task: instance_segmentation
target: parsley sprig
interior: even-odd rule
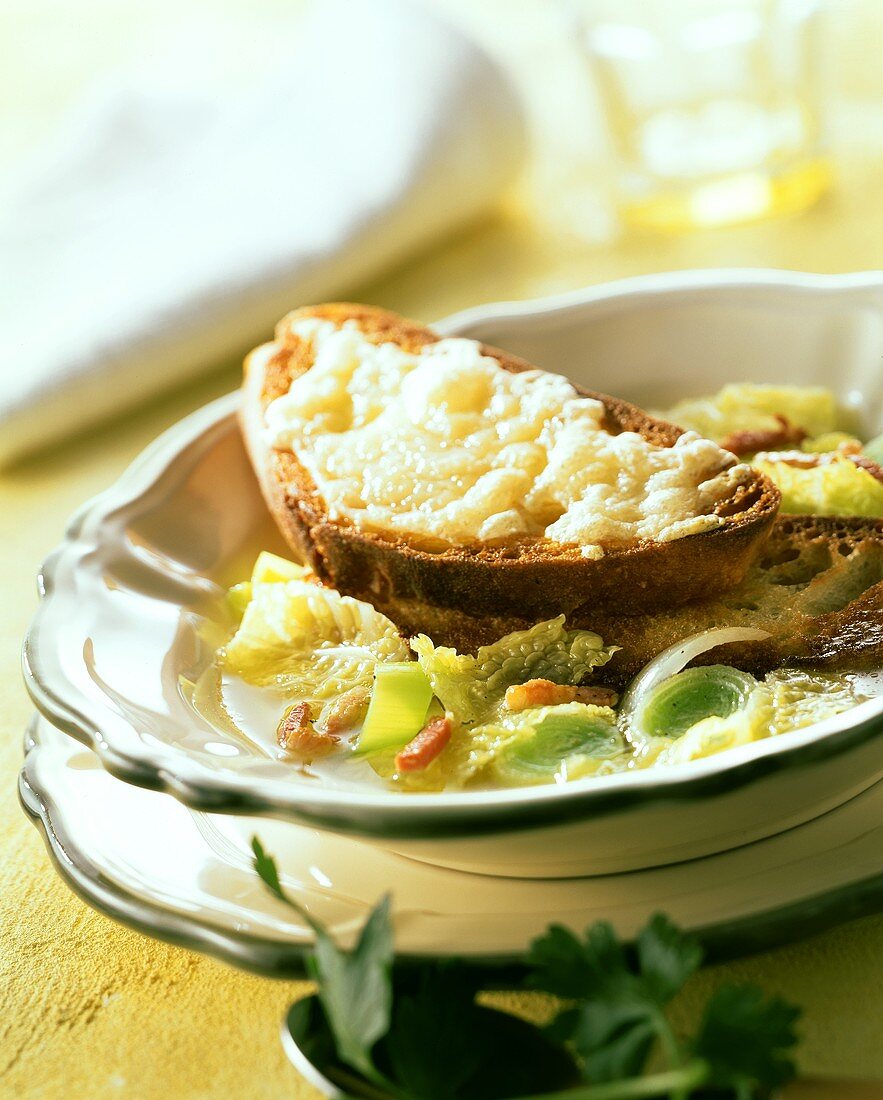
[[[671,1024],[666,1008],[702,962],[702,947],[661,914],[653,917],[631,946],[624,945],[606,921],[591,926],[581,938],[563,926],[553,924],[530,948],[523,988],[546,991],[567,1002],[544,1029],[477,1002],[484,975],[461,962],[427,963],[418,968],[395,968],[389,896],[384,897],[370,915],[351,951],[339,947],[321,924],[285,893],[274,861],[253,838],[254,867],[269,889],[306,921],[316,937],[308,968],[317,985],[317,997],[296,1002],[288,1014],[288,1026],[302,1053],[352,1100],[629,1100],[662,1097],[680,1100],[699,1097],[757,1100],[794,1077],[795,1067],[788,1054],[798,1041],[794,1030],[800,1011],[780,998],[767,998],[754,986],[723,985],[711,995],[694,1036],[680,1036]]]
[[[562,1011],[550,1027],[551,1033],[574,1052],[586,1081],[617,1084],[617,1089],[584,1093],[587,1098],[669,1095],[674,1100],[685,1100],[701,1087],[723,1089],[738,1100],[750,1100],[762,1090],[777,1087],[794,1076],[794,1066],[785,1053],[797,1043],[794,1027],[800,1010],[779,998],[764,999],[762,992],[753,986],[722,986],[710,997],[696,1035],[688,1042],[674,1033],[665,1008],[701,964],[703,951],[696,940],[684,934],[666,917],[657,913],[638,935],[631,956],[608,923],[602,921],[589,928],[582,940],[562,926],[553,926],[530,947],[528,985],[576,1002]],[[664,1073],[641,1077],[652,1051],[659,1050],[670,1067]],[[655,1080],[658,1093],[648,1092]]]

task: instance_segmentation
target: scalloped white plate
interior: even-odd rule
[[[206,609],[225,584],[244,576],[258,550],[280,545],[241,447],[232,395],[196,413],[158,439],[116,484],[80,511],[42,573],[43,600],[25,645],[25,674],[34,701],[51,722],[93,747],[108,771],[135,784],[168,791],[196,809],[273,815],[323,828],[378,838],[399,851],[434,863],[513,876],[575,876],[656,866],[733,848],[806,822],[853,797],[883,776],[883,700],[873,701],[825,724],[682,766],[575,782],[562,787],[414,795],[301,776],[277,756],[257,717],[251,739],[213,728],[195,714],[179,688],[179,676],[194,677],[211,656],[199,630]],[[825,383],[863,414],[870,432],[883,428],[883,388],[879,385],[883,337],[883,277],[876,275],[825,277],[772,272],[693,272],[632,280],[541,302],[483,307],[450,319],[438,328],[492,342],[589,386],[650,405],[740,379]]]
[[[278,859],[286,889],[344,940],[348,940],[384,891],[392,890],[397,952],[404,958],[457,955],[498,969],[519,962],[529,942],[553,919],[579,930],[596,919],[610,919],[622,936],[630,937],[660,908],[701,937],[711,958],[730,957],[793,940],[883,906],[883,782],[807,825],[725,854],[657,869],[578,880],[508,880],[430,867],[386,852],[371,844],[266,819],[194,813],[161,793],[134,789],[108,775],[94,753],[37,718],[30,729],[19,789],[25,808],[40,826],[61,875],[85,900],[102,911],[149,934],[222,957],[231,963],[271,974],[301,974],[304,953],[312,944],[310,930],[263,887],[250,865],[249,839],[255,834]]]

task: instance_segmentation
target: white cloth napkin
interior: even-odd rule
[[[7,285],[0,295],[0,462],[60,440],[269,337],[276,319],[299,304],[335,297],[488,208],[515,172],[521,155],[522,120],[514,92],[487,55],[458,31],[407,0],[321,0],[299,29],[289,62],[224,103],[204,96],[183,102],[156,89],[120,90],[86,106],[0,202],[0,267]]]

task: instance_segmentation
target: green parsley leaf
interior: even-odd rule
[[[509,1014],[476,1004],[475,997],[480,985],[480,973],[459,963],[444,963],[424,966],[415,988],[396,992],[391,1028],[377,1057],[392,1079],[418,1100],[500,1100],[530,1092],[561,1088],[578,1083],[579,1073],[572,1057],[539,1029]]]
[[[757,1085],[776,1088],[790,1080],[796,1072],[794,1063],[786,1053],[798,1043],[794,1026],[801,1014],[799,1009],[778,997],[765,999],[761,990],[753,986],[726,985],[719,988],[712,996],[706,1008],[698,1035],[693,1045],[694,1054],[710,1064],[713,1084],[734,1088],[739,1096],[750,1096]]]
[[[372,1049],[377,1040],[389,1031],[392,1003],[391,973],[393,958],[393,943],[389,916],[390,898],[387,894],[372,912],[362,931],[355,949],[351,953],[340,949],[326,932],[317,935],[315,953],[310,962],[313,975],[319,984],[319,996],[335,1037],[339,1058],[371,1079],[375,1076]]]
[[[416,990],[397,992],[391,1027],[382,1048],[390,1063],[390,1076],[411,1094],[429,1100],[449,1100],[460,1095],[460,1091],[478,1067],[483,1052],[475,1040],[474,1017],[476,989],[467,972],[456,966],[435,965],[427,967],[421,972]]]
[[[534,943],[529,960],[535,967],[529,983],[534,987],[578,1001],[576,1007],[560,1015],[553,1024],[550,1035],[568,1041],[579,1058],[584,1076],[590,1081],[605,1082],[635,1076],[641,1072],[656,1038],[657,1026],[654,1000],[647,995],[640,978],[630,967],[623,947],[610,924],[600,922],[587,930],[582,943],[566,929],[556,926]]]
[[[583,942],[562,926],[554,926],[534,943],[529,959],[534,968],[529,984],[579,1003],[558,1017],[550,1034],[570,1043],[579,1057],[586,1080],[608,1082],[640,1075],[656,1042],[660,1041],[674,1060],[680,1060],[680,1050],[662,1009],[700,964],[702,953],[698,943],[684,934],[665,917],[657,913],[638,936],[633,956],[629,955],[610,924],[601,921],[587,930]]]
[[[253,864],[258,874],[274,895],[279,899],[297,909],[285,894],[279,880],[277,868],[274,859],[265,852],[258,838],[254,836],[251,843],[252,850],[254,854]]]
[[[258,838],[254,836],[252,843],[255,870],[274,894],[297,912],[309,925],[315,934],[315,948],[307,967],[319,986],[319,997],[333,1035],[339,1059],[372,1080],[382,1080],[373,1062],[372,1052],[375,1042],[389,1030],[392,1008],[392,981],[393,945],[390,915],[390,898],[387,894],[372,912],[362,929],[358,942],[352,952],[340,948],[320,923],[286,895],[280,883],[275,862],[263,849]]]
[[[482,1050],[482,1059],[456,1100],[502,1100],[567,1089],[579,1083],[579,1070],[570,1052],[555,1043],[536,1026],[507,1013],[478,1005],[472,1018],[476,1039]]]
[[[637,1003],[608,1007],[598,1002],[588,1002],[578,1010],[578,1018],[570,1041],[580,1058],[585,1078],[594,1082],[607,1082],[638,1076],[642,1071],[657,1036],[655,1022],[645,1006]]]
[[[527,984],[532,988],[542,990],[563,998],[572,999],[583,997],[594,979],[594,972],[586,956],[584,946],[571,930],[561,925],[550,925],[547,931],[532,942],[529,951],[527,961],[531,969]]]
[[[287,1018],[290,1032],[307,1059],[354,1098],[409,1100],[502,1100],[540,1095],[547,1100],[562,1089],[571,1098],[622,1100],[626,1097],[670,1096],[685,1100],[695,1092],[753,1100],[791,1079],[796,1069],[788,1053],[797,1041],[794,1026],[800,1011],[779,998],[765,999],[756,987],[723,986],[711,997],[694,1041],[679,1041],[666,1018],[665,1007],[702,962],[701,947],[663,915],[655,915],[628,949],[608,923],[600,922],[587,929],[582,940],[562,925],[553,926],[530,947],[528,988],[542,989],[571,1001],[544,1030],[508,1014],[475,1003],[482,972],[463,964],[437,963],[393,974],[393,949],[388,895],[371,913],[352,951],[341,950],[320,923],[284,893],[275,862],[254,838],[255,869],[274,895],[297,911],[314,931],[316,946],[308,965],[318,984],[318,995],[293,1005]],[[661,1051],[661,1068],[650,1076],[641,1076],[655,1047]]]
[[[700,966],[703,955],[702,948],[696,940],[685,934],[664,915],[657,912],[636,939],[637,955],[642,984],[647,996],[660,1005],[667,1003],[683,986],[687,980]]]

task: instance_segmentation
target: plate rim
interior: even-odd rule
[[[581,287],[550,295],[522,300],[501,300],[459,310],[434,323],[432,327],[444,333],[455,333],[472,325],[492,320],[515,320],[559,318],[591,305],[605,306],[645,298],[660,298],[672,293],[698,294],[734,291],[760,291],[776,289],[807,295],[875,291],[883,295],[883,268],[830,274],[779,268],[692,268],[635,275]]]
[[[39,727],[48,720],[36,713],[29,723],[24,740],[24,756],[19,775],[19,798],[23,811],[41,835],[57,873],[67,886],[90,907],[115,921],[155,939],[202,953],[261,976],[287,979],[308,977],[305,964],[313,943],[296,944],[221,928],[188,914],[178,913],[105,877],[66,826],[49,791],[35,779],[33,763],[42,747]],[[715,965],[798,942],[852,920],[883,912],[883,872],[780,906],[691,930],[706,951],[702,966]],[[511,953],[492,955],[483,952],[459,957],[482,972],[501,989],[523,974],[524,955]],[[452,956],[402,952],[396,955],[396,964],[405,968]]]
[[[53,683],[40,664],[41,629],[50,606],[57,597],[56,575],[87,525],[97,528],[100,517],[131,506],[174,465],[175,460],[234,414],[238,396],[235,392],[215,400],[173,425],[147,446],[114,483],[74,513],[61,544],[46,558],[39,575],[40,603],[24,640],[22,660],[25,683],[37,708],[54,724],[93,749],[111,775],[140,786],[166,791],[194,809],[276,816],[367,836],[420,839],[514,832],[578,820],[592,813],[607,814],[660,798],[677,801],[719,795],[785,768],[810,764],[849,750],[883,731],[883,703],[857,723],[833,720],[783,738],[757,743],[718,757],[668,769],[664,775],[615,776],[576,782],[564,788],[526,788],[503,791],[440,793],[404,798],[400,793],[338,791],[216,772],[181,754],[179,771],[170,771],[168,751],[155,752],[138,739],[137,730],[129,723],[132,739],[124,747],[114,743],[103,722],[99,703],[79,710],[67,697],[73,685]],[[618,303],[625,307],[641,298],[774,287],[797,293],[879,291],[883,310],[883,271],[826,276],[757,269],[670,272],[616,281],[529,302],[489,304],[453,315],[435,326],[442,332],[460,331],[474,323],[517,317],[535,320]]]

